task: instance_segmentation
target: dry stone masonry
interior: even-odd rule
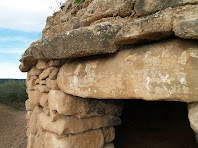
[[[115,131],[114,126],[121,124],[120,116],[123,108],[121,99],[140,99],[152,101],[179,101],[188,103],[189,119],[191,127],[198,138],[198,41],[198,0],[114,0],[85,0],[85,2],[77,3],[73,0],[68,0],[61,6],[61,10],[48,17],[45,29],[43,31],[42,39],[31,44],[22,56],[21,60],[20,70],[27,73],[26,85],[29,98],[25,103],[27,112],[27,126],[28,148],[114,148],[113,141],[115,138]]]

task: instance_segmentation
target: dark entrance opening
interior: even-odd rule
[[[186,103],[177,102],[153,101],[131,100],[124,100],[125,104],[124,105],[124,109],[121,117],[122,121],[121,125],[116,127],[116,139],[114,140],[114,144],[116,148],[197,148],[198,146],[196,142],[193,130],[190,128],[190,124],[188,118],[188,112]]]

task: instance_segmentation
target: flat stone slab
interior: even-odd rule
[[[173,7],[189,4],[197,4],[198,2],[198,0],[137,0],[135,6],[135,10],[138,16],[142,16],[154,13],[160,10],[161,10],[165,9],[169,7]]]
[[[38,117],[38,120],[37,125],[43,129],[59,135],[75,134],[91,130],[98,129],[104,127],[115,126],[121,124],[121,121],[119,117],[115,115],[110,115],[98,116],[87,118],[80,119],[73,116],[69,116],[63,117],[60,118],[55,121],[52,121],[50,116],[49,116],[44,113],[40,113]]]
[[[76,96],[87,98],[112,99],[133,99],[156,100],[160,100],[192,102],[198,101],[198,81],[197,77],[198,73],[198,42],[193,40],[171,39],[155,43],[130,47],[108,56],[94,57],[72,60],[65,63],[61,68],[58,75],[57,82],[60,89],[66,93]]]
[[[123,26],[116,36],[115,43],[118,44],[129,44],[140,43],[144,41],[160,40],[169,37],[174,34],[178,37],[186,39],[198,39],[198,5],[186,5],[186,6],[170,9],[165,10],[143,18],[135,19]]]
[[[34,43],[30,46],[28,50],[31,50],[33,56],[37,59],[62,59],[78,57],[85,56],[100,54],[104,54],[111,53],[115,52],[117,50],[112,40],[115,36],[120,28],[118,25],[111,25],[113,24],[106,22],[108,23],[102,23],[87,27],[83,27],[78,29],[73,29],[73,30],[62,33],[52,38],[41,40]]]
[[[99,148],[103,147],[104,143],[104,137],[102,132],[101,129],[96,129],[98,130],[91,130],[87,132],[84,132],[82,133],[69,136],[65,136],[61,137],[49,132],[44,132],[39,131],[35,138],[35,144],[34,142],[35,147],[40,148]]]

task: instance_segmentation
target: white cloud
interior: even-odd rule
[[[18,67],[20,63],[19,62],[17,63],[11,63],[5,62],[1,62],[0,65],[1,72],[0,73],[0,78],[10,78],[21,79],[25,79],[27,78],[27,74],[26,73],[22,73],[19,69]]]
[[[49,16],[53,14],[53,12],[49,7],[57,8],[57,5],[56,0],[9,0],[0,0],[0,22],[0,27],[5,28],[20,30],[25,31],[34,31],[41,32],[43,28],[44,29],[46,21],[47,16]],[[57,0],[59,2],[63,2],[66,0]]]
[[[22,55],[25,51],[25,49],[21,49],[9,48],[10,49],[5,50],[7,49],[0,49],[0,55],[1,53],[4,54],[18,54]]]
[[[26,42],[30,40],[32,40],[24,37],[18,36],[14,36],[16,37],[0,37],[0,42],[4,42],[13,41],[17,41]]]

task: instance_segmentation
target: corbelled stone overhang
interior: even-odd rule
[[[198,72],[198,0],[99,0],[86,0],[81,3],[75,3],[75,0],[68,0],[61,6],[61,10],[48,17],[45,29],[43,31],[42,39],[31,44],[22,56],[21,60],[20,70],[27,73],[26,85],[29,99],[26,101],[27,119],[27,123],[28,148],[52,148],[57,147],[74,148],[115,148],[112,142],[115,138],[115,131],[114,126],[118,125],[122,122],[119,117],[122,111],[122,103],[119,99],[141,99],[149,101],[180,101],[189,103],[189,116],[191,127],[198,136],[197,108],[198,96],[198,82],[197,78]]]

